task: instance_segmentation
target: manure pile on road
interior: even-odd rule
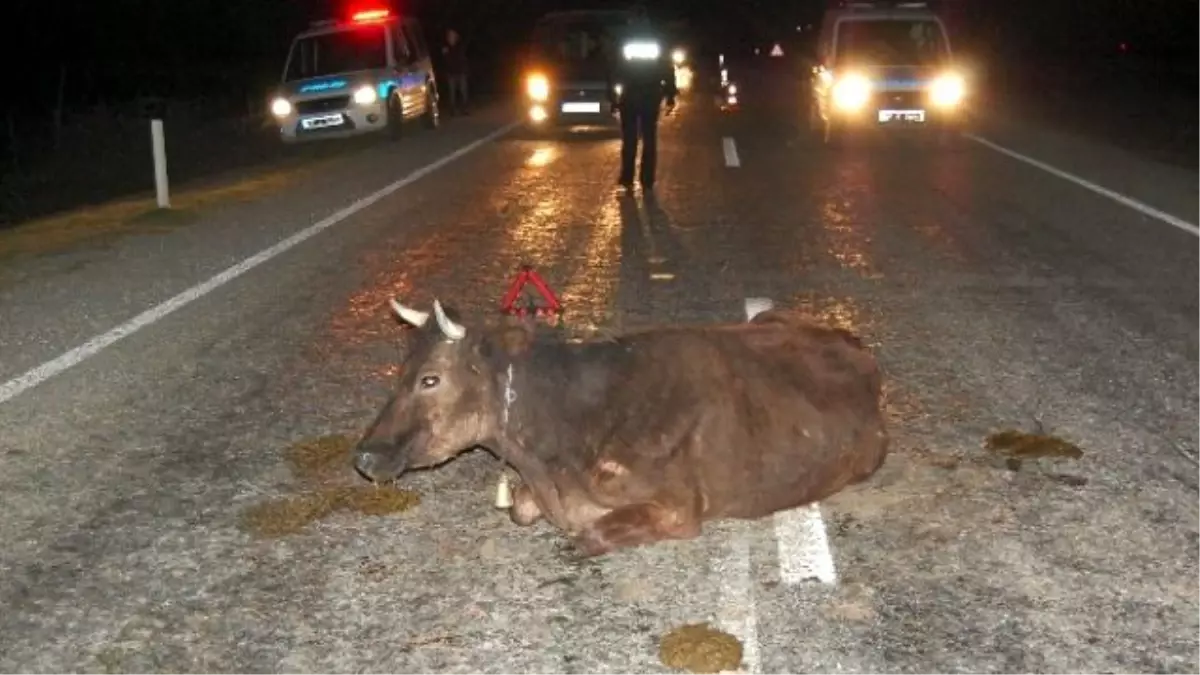
[[[1082,458],[1084,453],[1077,445],[1058,437],[1041,433],[1030,433],[1014,430],[1006,430],[991,434],[985,439],[984,446],[994,457],[1003,460],[1005,468],[1014,472],[1019,471],[1028,463],[1032,462],[1042,467],[1041,473],[1047,478],[1071,487],[1080,487],[1087,484],[1087,479],[1082,476],[1049,470],[1048,466],[1063,460],[1074,460]]]
[[[380,516],[406,511],[420,503],[419,495],[411,491],[368,484],[353,472],[351,452],[354,439],[343,434],[306,439],[287,448],[284,453],[294,475],[306,484],[298,494],[268,500],[247,508],[242,514],[241,524],[244,529],[260,537],[281,537],[301,532],[312,523],[338,512],[350,512],[368,516]]]
[[[696,673],[719,673],[738,669],[741,665],[743,657],[743,646],[736,637],[713,628],[706,623],[684,625],[671,631],[662,637],[660,644],[660,659],[663,664],[671,668]]]

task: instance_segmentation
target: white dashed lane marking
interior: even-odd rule
[[[723,137],[723,150],[725,162],[727,167],[735,168],[740,166],[740,160],[734,139],[730,137]]]

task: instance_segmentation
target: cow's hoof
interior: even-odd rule
[[[542,517],[542,513],[533,496],[531,489],[526,485],[522,484],[513,492],[513,504],[510,510],[510,519],[519,526],[530,526]]]
[[[589,527],[574,537],[574,544],[579,556],[584,559],[596,557],[608,553],[612,548],[611,544],[603,538],[596,528]]]

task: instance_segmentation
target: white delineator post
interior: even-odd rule
[[[158,208],[170,208],[169,195],[163,122],[161,119],[152,119],[151,124],[151,129],[156,195]]]

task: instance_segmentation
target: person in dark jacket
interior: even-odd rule
[[[656,179],[657,141],[657,126],[662,105],[665,97],[667,115],[675,109],[677,92],[673,66],[662,40],[641,13],[627,28],[617,48],[611,73],[609,90],[619,114],[622,132],[621,165],[619,183],[627,189],[632,188],[639,135],[642,146],[639,180],[644,190],[652,190]],[[620,84],[620,94],[616,92],[616,84]]]
[[[443,66],[450,95],[451,114],[468,114],[468,69],[465,48],[461,41],[458,33],[453,29],[448,29],[446,33],[446,43],[442,50],[444,62]]]

